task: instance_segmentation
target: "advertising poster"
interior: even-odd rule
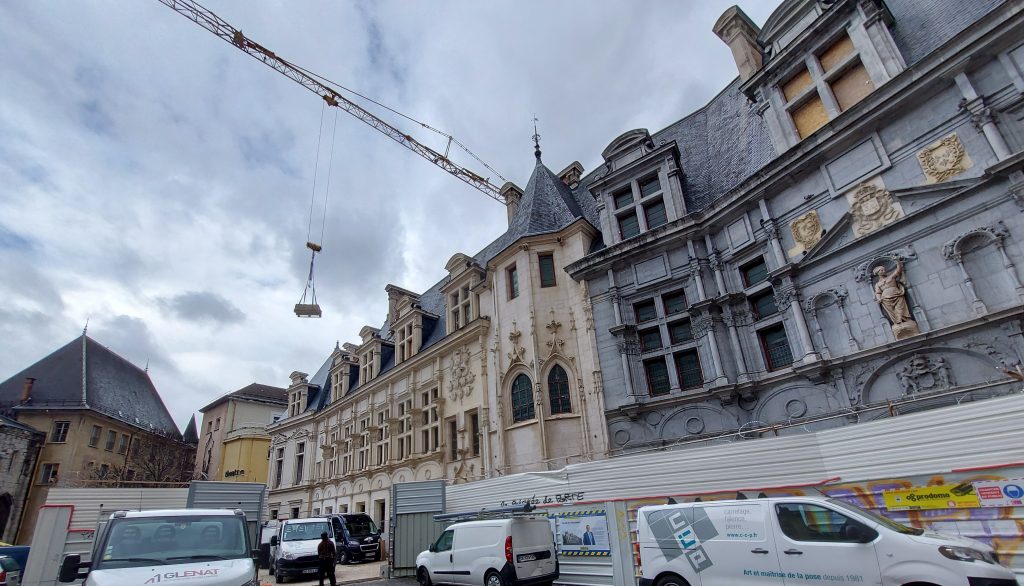
[[[914,510],[976,508],[980,506],[979,497],[971,483],[965,482],[960,484],[950,484],[904,489],[887,490],[883,492],[886,509],[891,511],[906,510]]]
[[[559,555],[566,556],[576,556],[603,557],[610,556],[610,547],[605,510],[602,509],[563,512],[555,516],[556,526],[556,542],[559,547]]]
[[[1024,479],[1010,479],[1008,480],[995,480],[975,481],[973,485],[982,507],[1001,507],[1020,506],[1024,505]]]

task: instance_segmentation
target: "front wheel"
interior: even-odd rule
[[[343,565],[349,564],[351,560],[349,554],[347,550],[341,550],[338,555],[338,564]]]
[[[431,581],[428,573],[426,569],[421,567],[417,573],[417,581],[420,586],[431,586]]]
[[[689,586],[688,582],[684,579],[678,576],[672,575],[668,575],[660,578],[658,580],[655,584],[655,586]]]
[[[274,575],[274,579],[276,584],[283,584],[285,581],[284,575],[280,573],[275,571]]]
[[[503,580],[499,573],[492,571],[485,576],[485,580],[484,582],[485,586],[504,586]]]

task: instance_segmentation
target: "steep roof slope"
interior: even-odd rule
[[[34,378],[29,407],[53,406],[89,408],[134,427],[181,440],[181,435],[147,373],[84,334],[0,384],[0,405],[15,407],[19,404],[25,378]]]
[[[285,389],[255,382],[235,391],[223,395],[199,410],[201,412],[205,412],[222,403],[230,399],[235,399],[247,401],[280,405],[287,405],[287,390]]]

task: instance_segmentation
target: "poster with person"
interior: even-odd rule
[[[610,556],[610,547],[606,516],[604,509],[593,509],[560,513],[554,516],[556,523],[556,542],[559,548],[559,554],[566,556]]]

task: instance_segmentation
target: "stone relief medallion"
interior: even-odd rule
[[[846,195],[851,207],[851,214],[853,218],[852,227],[855,236],[859,237],[871,233],[903,216],[903,210],[886,189],[882,186],[871,183],[864,183]]]
[[[794,240],[796,245],[788,251],[790,256],[794,256],[800,253],[811,249],[820,241],[823,231],[819,216],[816,211],[812,210],[794,220],[790,225]]]
[[[918,159],[926,178],[925,184],[929,184],[942,182],[962,173],[973,165],[968,156],[965,148],[958,136],[954,133],[934,143],[917,153]]]

